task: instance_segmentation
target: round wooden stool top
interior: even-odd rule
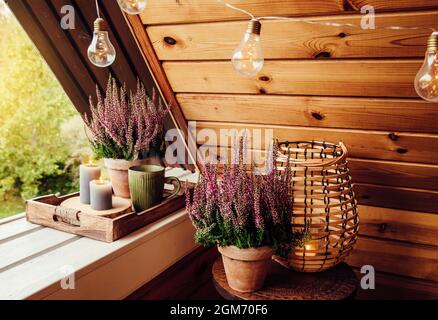
[[[228,286],[222,260],[220,256],[215,262],[212,269],[213,277],[213,281],[217,291],[222,297],[228,300],[341,300],[354,297],[357,287],[357,280],[353,271],[347,264],[343,263],[329,270],[317,273],[301,273],[288,269],[273,261],[272,262],[263,288],[258,291],[250,293],[243,293],[235,291]]]

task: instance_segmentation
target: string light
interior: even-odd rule
[[[345,27],[358,28],[362,29],[362,26],[350,23],[341,23],[309,20],[309,19],[274,16],[265,16],[257,17],[250,12],[239,7],[233,5],[223,0],[215,0],[218,2],[231,9],[247,15],[250,19],[247,29],[239,46],[233,51],[232,58],[232,63],[235,70],[240,74],[244,76],[253,76],[260,72],[264,64],[264,59],[261,45],[260,36],[262,25],[259,21],[266,20],[276,20],[294,22],[333,27]],[[434,102],[438,102],[438,32],[433,27],[414,27],[392,26],[375,27],[375,29],[392,30],[431,30],[432,34],[429,38],[424,64],[418,73],[415,79],[415,89],[419,96],[425,100]],[[88,49],[88,57],[93,64],[100,67],[106,67],[112,64],[117,56],[114,48],[109,39],[108,34],[104,26],[104,21],[100,16],[98,0],[96,0],[96,7],[98,17],[94,23],[93,41]],[[117,0],[122,10],[130,14],[138,14],[143,12],[147,4],[147,0]]]
[[[235,70],[240,74],[247,76],[254,76],[262,69],[264,62],[260,40],[261,25],[260,20],[276,20],[294,22],[334,27],[341,27],[362,28],[362,26],[350,23],[342,23],[317,21],[306,19],[275,16],[268,16],[256,17],[250,12],[221,0],[216,1],[231,9],[248,15],[251,19],[248,28],[240,45],[234,51],[232,57],[232,62]],[[425,60],[415,79],[414,83],[417,94],[426,101],[434,102],[438,102],[438,32],[433,27],[414,27],[392,26],[386,26],[382,27],[377,27],[374,29],[393,30],[431,30],[433,34],[429,37]]]
[[[264,60],[260,40],[261,23],[257,20],[251,20],[248,25],[248,27],[240,44],[234,51],[232,57],[232,63],[235,70],[242,75],[250,77],[255,75],[263,68]]]
[[[129,14],[133,14],[133,15],[137,14],[141,14],[145,9],[147,5],[147,0],[117,0],[122,10]]]
[[[438,32],[433,32],[430,36],[428,40],[427,50],[424,62],[421,68],[417,74],[415,80],[415,89],[418,95],[422,98],[427,101],[434,102],[438,102],[438,63],[437,59],[438,51]]]
[[[95,1],[97,13],[97,18],[94,22],[94,29],[92,42],[88,48],[87,53],[89,59],[95,66],[100,67],[108,67],[115,61],[116,57],[116,51],[109,38],[107,29],[104,21],[101,17],[99,7],[98,0]]]

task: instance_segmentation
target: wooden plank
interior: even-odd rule
[[[360,229],[360,234],[384,239],[404,241],[414,243],[438,246],[438,240],[436,236],[438,233],[438,215],[429,213],[409,211],[369,206],[365,205],[359,205]]]
[[[78,52],[75,47],[61,27],[59,22],[59,18],[55,12],[53,11],[50,3],[45,1],[30,1],[28,0],[27,3],[30,9],[34,12],[39,12],[36,16],[45,33],[52,43],[55,44],[57,52],[59,57],[63,60],[64,65],[68,66],[68,67],[75,76],[77,83],[87,88],[94,88],[96,83],[92,74],[87,67],[87,63],[84,62],[83,58]],[[84,91],[88,96],[91,92]],[[56,45],[56,44],[61,43],[64,45]]]
[[[362,236],[358,240],[354,250],[351,255],[347,258],[347,262],[351,265],[359,268],[365,265],[372,265],[376,271],[422,279],[438,281],[438,268],[436,268],[438,261],[438,248],[431,246],[417,245],[385,240],[372,239]]]
[[[360,184],[355,184],[354,188],[359,203],[390,208],[395,208],[407,210],[429,212],[434,213],[438,213],[438,191],[434,191],[421,189],[417,189],[393,187],[369,184]]]
[[[276,126],[214,122],[196,122],[197,133],[197,143],[202,144],[206,143],[211,144],[213,143],[206,140],[199,134],[201,130],[205,129],[202,133],[208,134],[208,130],[212,130],[211,134],[215,134],[218,139],[217,143],[222,146],[229,146],[236,132],[246,129],[250,132],[248,143],[248,147],[257,149],[264,148],[265,144],[265,134],[269,134],[268,130],[272,130],[273,137],[282,141],[310,141],[315,140],[319,141],[336,142],[343,141],[346,145],[349,151],[350,157],[402,161],[406,161],[438,164],[438,135],[405,133],[393,133],[381,131],[374,131],[338,129],[314,128],[310,128],[290,126]],[[251,135],[255,135],[259,128],[262,140],[260,145],[253,145]],[[228,141],[220,141],[221,131],[228,139]]]
[[[438,298],[438,283],[431,281],[422,280],[376,272],[376,286],[374,290],[364,290],[359,287],[355,298],[357,300],[390,300],[394,299],[413,300],[429,300]],[[189,299],[194,300],[218,300],[222,299],[214,287],[211,280],[201,286],[198,291],[191,295]],[[360,269],[354,268],[357,278],[360,279],[365,275],[360,273]]]
[[[218,62],[165,62],[163,66],[174,92],[211,93],[248,93],[310,95],[347,96],[396,97],[419,97],[415,92],[413,83],[415,76],[422,64],[421,60],[361,60],[329,61],[296,61],[291,60],[279,61],[265,61],[264,67],[257,77],[246,77],[240,76],[234,71],[230,61]]]
[[[186,142],[186,145],[190,145],[194,139],[188,130],[187,123],[181,109],[159,60],[156,55],[149,38],[138,15],[127,15],[127,18],[131,26],[133,34],[136,36],[136,40],[143,53],[148,66],[149,71],[153,75],[156,85],[169,107],[172,120],[175,125],[179,130],[182,140]],[[193,171],[200,164],[196,162],[198,157],[190,154],[190,148],[187,147],[188,151],[185,159],[179,159],[178,163],[183,163],[184,167]]]
[[[419,280],[406,277],[398,276],[377,272],[375,276],[375,289],[370,289],[366,290],[359,288],[356,297],[357,300],[436,300],[438,297],[438,283],[431,281]],[[360,273],[360,269],[355,269],[356,276],[360,280],[365,274]]]
[[[21,213],[14,215],[4,218],[0,219],[0,225],[1,225],[12,222],[13,221],[21,219],[24,217],[25,217],[25,213]]]
[[[101,6],[101,12],[102,18],[106,21],[109,30],[108,32],[110,40],[116,51],[116,59],[112,65],[106,68],[97,67],[91,64],[90,69],[92,73],[107,73],[107,78],[104,80],[102,90],[106,90],[106,85],[109,73],[111,73],[120,83],[125,82],[128,88],[132,89],[136,87],[136,76],[131,68],[131,64],[127,60],[120,44],[113,31],[113,26],[108,16]],[[85,31],[92,35],[93,29],[92,29],[94,20],[97,18],[95,6],[91,6],[88,0],[75,0],[75,7],[80,9],[80,14],[77,15],[84,18],[88,25],[90,30]],[[87,93],[95,99],[95,88],[87,86],[88,91]],[[88,60],[87,49],[79,51],[79,55],[84,55],[84,62],[86,64],[85,59]],[[74,38],[74,34],[72,34],[72,38]]]
[[[216,21],[225,20],[248,19],[247,15],[241,13],[226,7],[217,0],[192,0],[188,1],[162,0],[149,0],[147,9],[140,15],[144,24],[160,24],[183,23],[202,21]],[[255,16],[278,15],[282,16],[305,15],[312,15],[339,12],[343,11],[343,0],[314,0],[310,1],[304,0],[296,0],[292,1],[282,0],[270,0],[268,6],[266,0],[227,0],[228,3],[239,6],[240,8],[251,11]]]
[[[325,26],[300,22],[280,21],[262,21],[262,28],[261,41],[265,59],[310,59],[322,57],[327,58],[368,58],[391,57],[424,57],[426,43],[431,31],[430,29],[414,30],[391,30]],[[229,60],[234,49],[240,42],[247,27],[247,21],[231,22],[154,26],[146,28],[155,50],[160,60]],[[376,14],[376,24],[380,27],[393,25],[409,27],[437,27],[438,11],[428,11],[391,14]],[[313,21],[320,21],[338,23],[350,23],[360,26],[363,17],[356,15],[316,18],[309,18]]]
[[[21,235],[33,232],[42,228],[43,227],[27,222],[24,216],[20,219],[14,220],[10,222],[4,224],[0,224],[0,243],[7,241],[12,238],[16,238],[21,236]]]
[[[121,49],[116,49],[118,55],[123,55],[129,64],[120,66],[122,67],[117,71],[115,69],[115,75],[122,81],[129,83],[135,83],[137,79],[140,79],[143,83],[148,94],[151,95],[153,90],[156,86],[152,75],[149,71],[141,50],[137,43],[135,35],[132,32],[129,24],[126,19],[124,14],[117,2],[118,1],[107,1],[101,0],[101,7],[106,15],[106,17],[111,25],[112,39],[116,39],[116,40]],[[82,7],[90,8],[91,11],[94,8],[86,0]],[[130,70],[134,72],[129,73]],[[174,126],[172,123],[172,129]]]
[[[191,253],[170,267],[144,286],[140,288],[125,299],[130,300],[184,300],[188,299],[206,282],[211,280],[211,269],[214,262],[219,255],[218,251],[215,247],[207,249],[202,247],[199,247]]]
[[[420,100],[327,97],[260,95],[232,95],[210,94],[178,94],[177,98],[187,120],[231,122],[302,126],[386,130],[418,132],[438,132],[438,104]]]
[[[91,18],[87,21],[84,17],[83,12],[87,10],[87,6],[77,5],[76,9],[80,8],[80,12],[76,11],[75,20],[75,28],[64,30],[62,30],[64,34],[69,39],[65,38],[62,40],[70,42],[74,47],[75,54],[81,59],[81,63],[85,66],[92,77],[101,90],[105,90],[109,74],[109,68],[97,68],[88,60],[87,53],[88,47],[92,41],[93,29],[92,25],[93,21]],[[60,22],[64,14],[61,13],[61,8],[66,5],[72,5],[72,0],[50,0],[54,9],[53,14]],[[59,46],[69,48],[70,45]],[[95,92],[85,92],[90,94]],[[58,40],[58,44],[62,41]]]
[[[355,182],[360,182],[364,183],[415,188],[426,189],[438,191],[438,165],[433,165],[387,161],[386,161],[350,158],[349,162],[349,167]]]
[[[15,266],[27,261],[33,257],[50,251],[66,243],[79,239],[80,237],[48,228],[43,228],[43,229],[27,234],[7,242],[0,244],[0,256],[2,257],[0,260],[0,273],[12,268]]]
[[[429,170],[431,176],[427,176],[428,166],[436,170],[436,166],[397,162],[375,161],[369,161],[375,163],[379,170],[373,171],[369,166],[357,167],[351,164],[357,160],[361,163],[367,160],[361,159],[349,158],[349,166],[351,173],[359,203],[373,206],[391,207],[412,210],[420,210],[428,212],[435,212],[437,208],[438,191],[434,190],[428,190],[407,188],[391,187],[380,184],[395,183],[412,187],[416,185],[421,186],[427,186],[435,190],[437,186],[434,183],[438,176],[433,174],[433,170]],[[220,153],[216,147],[202,146],[200,153],[204,155],[207,152],[213,152],[213,158]],[[266,156],[265,152],[258,150],[250,149],[251,157],[255,153],[263,153],[262,158]],[[227,151],[229,158],[232,153],[229,149],[219,151]],[[369,182],[375,182],[381,185],[369,184]],[[401,201],[397,201],[398,197],[403,197]],[[416,176],[424,173],[423,177]],[[385,201],[386,197],[392,200]],[[384,189],[381,196],[382,188]],[[396,178],[399,174],[400,178]],[[417,206],[416,202],[420,202]],[[223,146],[218,149],[223,149]],[[370,196],[376,194],[377,196]]]
[[[438,191],[438,165],[433,165],[416,163],[376,160],[353,158],[349,157],[348,164],[354,183],[376,184],[389,186],[406,187]],[[253,160],[257,156],[263,159],[267,156],[265,150],[261,150],[249,149],[248,151]],[[214,154],[218,156],[227,152],[230,158],[232,152],[231,148],[220,147],[214,150]],[[204,150],[200,150],[201,155],[210,150],[207,146]]]
[[[360,8],[367,5],[372,6],[377,10],[385,10],[413,8],[430,8],[438,6],[438,0],[347,0],[351,7],[357,10],[360,10]]]
[[[189,219],[184,211],[179,211],[120,240],[109,244],[85,238],[69,243],[57,249],[38,256],[4,272],[0,273],[0,299],[27,299],[118,299],[123,298],[167,268],[196,247],[193,241],[193,228]],[[75,270],[75,290],[62,290],[59,281],[66,275],[62,271],[67,266]],[[114,277],[114,273],[124,275],[120,277]],[[162,247],[169,249],[163,253]]]

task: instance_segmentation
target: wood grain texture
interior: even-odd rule
[[[384,97],[418,97],[415,92],[413,83],[415,76],[422,64],[421,60],[357,60],[335,61],[298,61],[286,60],[276,61],[268,60],[257,77],[242,77],[235,72],[230,62],[165,62],[163,66],[174,92],[209,93],[248,93],[310,95]]]
[[[438,233],[438,215],[428,213],[386,208],[376,207],[364,205],[359,205],[360,225],[360,234],[377,238],[402,241],[413,243],[438,246],[438,240],[436,236]]]
[[[189,23],[203,21],[240,20],[249,18],[248,16],[239,12],[232,10],[215,0],[149,0],[147,9],[141,16],[143,23],[150,25],[155,24]],[[284,16],[301,15],[312,15],[330,13],[334,13],[343,11],[343,0],[314,0],[310,1],[304,0],[296,0],[292,1],[282,0],[271,0],[267,6],[265,0],[227,0],[228,3],[238,6],[243,9],[250,10],[255,16],[276,15]]]
[[[367,290],[359,289],[356,298],[358,300],[434,300],[438,299],[438,283],[436,282],[416,279],[376,272],[376,286],[374,290]],[[360,279],[365,275],[361,273],[359,268],[355,268],[354,270],[358,279]]]
[[[438,135],[374,131],[338,129],[314,128],[290,126],[259,125],[216,122],[197,122],[196,127],[198,131],[197,138],[198,145],[206,143],[210,145],[215,142],[206,140],[204,135],[209,133],[208,130],[213,130],[218,138],[217,145],[226,146],[230,146],[231,139],[236,133],[246,129],[254,136],[257,132],[253,130],[260,129],[260,137],[265,137],[265,134],[270,134],[268,130],[272,130],[272,135],[280,141],[310,141],[314,140],[321,141],[336,142],[343,141],[349,150],[349,156],[358,158],[379,159],[411,162],[428,163],[438,164]],[[264,148],[264,138],[262,140],[259,145],[253,145],[251,136],[249,134],[248,147],[256,149]],[[229,139],[220,142],[221,130],[224,137]]]
[[[388,161],[361,159],[353,158],[349,160],[349,168],[353,177],[355,182],[359,182],[373,184],[378,184],[390,186],[397,186],[433,190],[438,191],[438,166],[434,165]]]
[[[207,249],[202,247],[199,247],[192,252],[161,273],[151,281],[140,288],[126,298],[128,300],[181,300],[190,299],[192,295],[196,292],[207,282],[211,281],[211,268],[219,253],[215,247]]]
[[[436,300],[438,297],[438,283],[436,282],[423,280],[377,272],[376,275],[376,283],[378,284],[374,290],[364,290],[359,287],[355,299],[357,300],[391,300],[395,299],[406,300]],[[208,281],[188,298],[192,300],[218,300],[221,298],[214,287],[212,281]],[[365,275],[360,273],[360,268],[353,268],[356,275],[357,279],[361,279]]]
[[[181,109],[162,67],[162,66],[156,55],[149,38],[144,29],[141,21],[138,15],[127,15],[127,18],[131,26],[133,34],[136,36],[137,44],[141,49],[143,53],[143,56],[147,62],[147,66],[151,74],[153,75],[156,85],[167,103],[170,113],[173,122],[178,129],[182,140],[189,144],[193,139],[188,131],[187,124]],[[192,159],[196,160],[196,155],[190,155],[191,150],[188,150],[185,159],[179,159],[178,163],[183,163],[185,168],[193,171],[195,170],[194,161]]]
[[[379,185],[356,183],[354,188],[358,202],[361,204],[391,208],[396,208],[405,210],[420,211],[434,213],[438,213],[438,191],[434,191],[421,189],[404,188],[398,187],[392,187]]]
[[[232,289],[228,284],[221,256],[214,263],[212,271],[214,284],[219,293],[227,300],[344,300],[354,297],[359,284],[354,272],[348,265],[342,263],[335,267],[324,272],[310,273],[301,273],[290,270],[273,261],[272,261],[263,287],[255,292],[239,292]]]
[[[376,184],[380,185],[415,188],[420,189],[424,189],[438,191],[438,166],[436,165],[407,162],[391,161],[351,158],[348,159],[348,166],[354,183]],[[227,154],[231,161],[232,149],[224,147],[212,148],[204,145],[201,149],[201,154],[212,151],[214,156],[219,156]],[[248,149],[250,159],[257,157],[264,160],[267,155],[265,150]],[[208,158],[207,154],[204,155]]]
[[[231,122],[319,127],[366,129],[420,132],[429,132],[434,133],[438,132],[438,104],[419,100],[327,97],[297,96],[265,95],[196,94],[178,94],[177,98],[187,120]]]
[[[359,11],[361,7],[368,5],[373,6],[377,10],[403,9],[410,8],[421,8],[434,7],[438,7],[438,0],[346,0],[350,5],[353,8]]]
[[[364,265],[372,265],[376,271],[407,276],[415,278],[438,281],[438,268],[436,268],[438,261],[438,248],[433,246],[417,245],[386,240],[372,239],[364,236],[359,238],[355,247],[351,255],[347,258],[347,262],[351,265],[360,268]]]
[[[278,21],[262,21],[261,42],[265,59],[312,59],[320,57],[329,58],[368,58],[391,57],[424,57],[426,41],[431,32],[427,29],[419,30],[391,30],[325,26],[300,22]],[[155,50],[160,60],[229,60],[234,49],[240,42],[247,27],[247,21],[237,22],[206,23],[156,26],[147,27],[147,31]],[[380,27],[394,25],[409,27],[438,27],[438,11],[428,11],[424,12],[413,12],[397,14],[376,14],[376,24]],[[311,18],[312,20],[339,23],[351,23],[360,26],[362,16],[352,15],[318,18]]]
[[[142,212],[138,212],[132,211],[130,206],[123,211],[118,210],[117,213],[105,211],[104,215],[98,215],[94,214],[90,211],[80,211],[78,207],[69,205],[66,207],[60,205],[65,201],[78,195],[77,193],[59,197],[52,195],[40,197],[27,202],[26,209],[26,218],[30,222],[69,233],[84,236],[93,239],[108,242],[112,242],[125,236],[134,231],[152,223],[184,207],[185,201],[184,191],[181,191],[176,197],[162,201],[161,203]]]

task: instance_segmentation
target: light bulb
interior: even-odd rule
[[[429,38],[427,48],[425,59],[423,64],[421,68],[417,74],[415,80],[415,89],[418,95],[423,99],[427,101],[434,102],[438,102],[438,32],[433,32]]]
[[[248,25],[248,28],[240,44],[234,51],[232,57],[232,63],[235,70],[241,75],[250,77],[255,75],[263,68],[264,60],[260,41],[261,23],[257,20],[251,20]]]
[[[145,9],[147,4],[147,0],[117,0],[122,10],[129,14],[138,14],[142,13]]]
[[[92,42],[88,48],[88,57],[91,62],[96,66],[101,67],[106,67],[112,64],[115,60],[116,56],[116,52],[114,47],[109,39],[108,33],[104,26],[104,20],[100,18],[95,20],[94,25],[93,39]]]

